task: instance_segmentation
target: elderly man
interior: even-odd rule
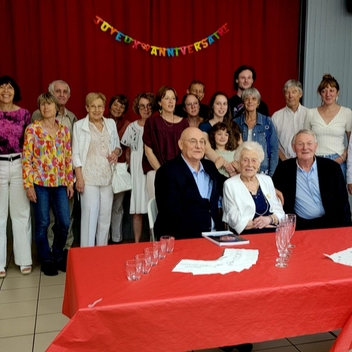
[[[300,104],[300,99],[303,94],[302,86],[299,81],[291,79],[286,82],[283,88],[283,91],[286,103],[285,107],[279,110],[272,115],[272,120],[276,130],[279,142],[279,157],[281,161],[291,158],[294,158],[296,155],[291,146],[291,143],[293,135],[303,128],[304,122],[308,109]]]
[[[298,157],[290,159],[284,161],[278,165],[273,176],[273,180],[275,187],[283,193],[284,199],[284,209],[286,213],[293,213],[297,215],[297,230],[308,229],[325,228],[351,226],[351,215],[345,181],[339,164],[332,160],[325,158],[314,156],[318,145],[315,134],[309,130],[304,129],[297,132],[292,139],[292,148]]]
[[[73,124],[77,121],[77,117],[70,111],[66,109],[66,105],[70,97],[70,87],[65,81],[61,80],[55,80],[49,84],[48,91],[57,97],[59,101],[60,105],[60,110],[56,119],[62,124],[69,128],[72,137],[72,128]],[[32,122],[36,120],[40,120],[41,118],[40,110],[36,110],[32,115]]]
[[[204,98],[205,92],[205,87],[204,83],[198,80],[193,80],[190,84],[186,92],[187,94],[191,93],[197,96],[200,102]],[[175,115],[183,117],[187,117],[187,114],[182,105],[183,104],[177,104],[175,110]],[[208,116],[209,107],[208,106],[204,104],[200,104],[200,107],[199,116],[203,118],[207,118]]]
[[[70,111],[66,109],[66,105],[70,97],[70,87],[65,81],[61,80],[55,80],[49,84],[48,89],[49,92],[56,96],[60,104],[60,109],[56,118],[61,124],[69,128],[72,140],[73,124],[77,121],[77,117]],[[70,212],[70,226],[69,231],[66,242],[65,248],[68,249],[71,247],[74,240],[74,236],[72,227],[74,218],[73,220],[74,197],[69,200]],[[48,235],[49,243],[51,246],[54,238],[53,228],[54,224],[54,218],[51,210],[50,215],[51,222],[48,231]],[[32,122],[36,120],[40,120],[42,117],[40,112],[38,108],[32,115]]]
[[[237,94],[231,97],[229,100],[230,109],[233,117],[234,118],[241,116],[244,112],[244,105],[242,99],[242,92],[246,89],[252,87],[256,79],[256,72],[253,67],[245,65],[241,65],[234,73],[234,77],[233,84],[234,88],[237,92]],[[257,109],[258,112],[265,116],[269,116],[269,112],[267,104],[261,100],[259,105]]]
[[[201,232],[215,229],[220,230],[222,226],[219,214],[218,204],[219,196],[224,180],[212,162],[208,160],[202,160],[204,156],[206,142],[202,131],[194,127],[189,127],[184,130],[178,143],[182,153],[162,166],[157,170],[155,182],[155,190],[156,200],[159,211],[154,227],[155,235],[159,237],[166,234],[174,235],[177,239],[201,237]]]

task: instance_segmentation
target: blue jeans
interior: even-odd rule
[[[60,261],[63,257],[63,252],[65,245],[70,223],[70,213],[67,193],[67,189],[65,186],[53,187],[47,187],[35,185],[34,186],[37,198],[37,203],[32,203],[33,207],[35,220],[35,239],[37,250],[39,257],[42,262]],[[53,227],[54,239],[52,249],[50,249],[47,234],[48,228],[50,224],[50,208],[52,209],[55,219],[55,226]]]
[[[347,166],[346,161],[342,163],[340,165],[345,181],[346,180],[346,176]],[[327,158],[333,160],[334,160],[340,156],[336,153],[337,154],[326,155],[322,155],[322,157]]]

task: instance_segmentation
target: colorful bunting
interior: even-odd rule
[[[156,56],[171,57],[177,57],[183,55],[191,54],[207,48],[208,46],[212,44],[217,40],[218,40],[224,35],[229,32],[229,30],[226,23],[216,31],[210,35],[203,39],[192,44],[184,46],[179,47],[167,48],[160,47],[148,44],[141,42],[119,31],[113,27],[108,23],[98,16],[95,17],[94,24],[99,25],[100,23],[100,28],[103,32],[107,32],[111,35],[115,35],[115,40],[121,42],[128,44],[132,44],[132,49],[138,49],[139,47],[148,52],[152,55]]]

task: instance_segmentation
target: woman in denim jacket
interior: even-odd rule
[[[245,108],[245,113],[241,116],[234,119],[234,120],[241,128],[243,141],[256,141],[262,146],[265,155],[260,167],[260,173],[266,174],[272,176],[278,163],[278,140],[275,128],[270,117],[261,114],[257,112],[257,108],[259,105],[261,100],[261,96],[259,92],[256,88],[248,88],[242,92],[242,98]]]

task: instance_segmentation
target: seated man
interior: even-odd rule
[[[283,108],[275,112],[272,116],[272,121],[276,130],[279,142],[279,157],[281,161],[291,158],[293,158],[297,155],[292,151],[291,143],[293,135],[303,128],[304,122],[308,109],[300,104],[300,99],[303,94],[302,86],[300,82],[292,79],[286,82],[283,88],[284,95],[286,102],[286,106]]]
[[[154,227],[156,237],[163,235],[173,235],[176,239],[201,237],[201,232],[215,229],[220,230],[222,227],[218,206],[219,194],[222,190],[222,186],[225,179],[218,179],[222,177],[212,162],[208,160],[202,160],[205,152],[205,139],[202,131],[194,127],[189,127],[184,130],[178,143],[181,150],[181,154],[160,167],[157,171],[155,181],[155,193],[158,210],[158,214]]]
[[[297,230],[351,226],[351,215],[346,186],[344,178],[339,164],[332,160],[325,158],[315,156],[315,152],[318,144],[315,134],[309,130],[302,129],[295,134],[292,140],[292,148],[298,157],[290,159],[284,161],[278,165],[273,176],[273,180],[275,187],[283,193],[284,199],[284,211],[287,213],[293,213],[297,215]]]
[[[190,84],[186,92],[187,94],[191,93],[197,96],[200,102],[204,98],[205,92],[205,86],[202,81],[197,80],[193,80]],[[175,108],[175,115],[186,118],[187,117],[187,113],[184,109],[184,108],[182,104],[177,104]],[[209,106],[208,108],[208,106],[204,104],[200,104],[200,107],[199,116],[205,119],[208,117]]]
[[[163,235],[172,235],[177,239],[201,237],[201,232],[215,230],[222,230],[222,224],[220,219],[218,205],[219,195],[222,190],[223,182],[227,179],[220,174],[213,163],[208,160],[202,160],[204,156],[206,142],[202,131],[195,127],[190,127],[185,129],[182,133],[178,143],[182,153],[159,168],[156,173],[155,184],[155,193],[158,210],[159,211],[154,226],[154,234],[158,238]],[[241,344],[243,345],[219,347],[224,351],[231,351],[235,348],[241,352],[250,352],[252,349],[252,344]]]

